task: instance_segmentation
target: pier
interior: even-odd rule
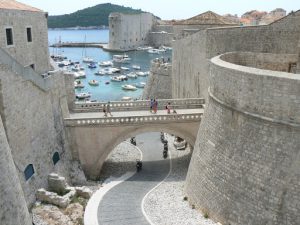
[[[49,46],[52,47],[59,48],[63,47],[72,48],[72,47],[77,48],[85,47],[90,48],[107,48],[108,43],[99,43],[93,42],[89,43],[79,42],[63,42],[61,43],[56,43]]]

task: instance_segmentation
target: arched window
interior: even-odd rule
[[[25,177],[25,179],[26,181],[30,179],[33,175],[35,173],[34,168],[32,164],[29,164],[25,169],[24,173]]]
[[[56,152],[53,154],[52,161],[53,159],[53,164],[56,165],[56,163],[60,160],[60,156],[58,152]]]

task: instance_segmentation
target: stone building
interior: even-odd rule
[[[299,74],[294,74],[299,55],[300,19],[300,10],[269,25],[245,27],[211,28],[201,31],[182,39],[175,41],[173,45],[172,84],[172,98],[199,97],[205,97],[208,103],[201,123],[188,172],[185,189],[186,194],[190,202],[214,219],[224,224],[249,224],[253,225],[270,224],[277,224],[292,225],[300,223],[299,191],[300,173],[299,161],[300,153],[299,131],[300,123],[299,113],[300,91],[300,79]]]
[[[133,50],[140,46],[148,45],[149,40],[149,32],[152,30],[153,26],[156,22],[156,18],[150,13],[131,14],[115,13],[111,13],[109,16],[109,39],[108,50],[117,51],[124,51]]]
[[[108,50],[124,51],[133,50],[140,46],[149,45],[154,47],[167,46],[172,46],[172,41],[175,39],[180,39],[199,31],[212,27],[232,26],[237,24],[213,12],[209,11],[188,19],[169,23],[165,23],[161,20],[157,20],[153,15],[149,13],[135,14],[131,15],[119,13],[111,13],[109,17],[109,43]]]
[[[71,161],[68,144],[65,140],[65,135],[63,123],[63,115],[68,115],[68,102],[67,98],[71,91],[65,87],[65,77],[49,59],[47,28],[47,13],[43,12],[38,9],[25,5],[13,0],[0,0],[0,130],[0,166],[1,170],[0,183],[0,214],[1,224],[10,225],[32,225],[28,210],[35,199],[35,193],[38,188],[47,187],[47,175],[54,171],[69,177]]]

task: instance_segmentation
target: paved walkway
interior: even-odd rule
[[[138,116],[142,116],[161,115],[169,115],[166,110],[158,110],[156,114],[152,113],[151,113],[147,110],[141,110],[139,111],[120,111],[112,112],[113,117],[123,117]],[[71,113],[70,116],[71,119],[93,118],[106,118],[103,112],[85,112],[83,113]],[[185,114],[192,114],[203,113],[205,109],[201,108],[197,108],[199,109],[180,109],[176,110],[178,115]]]
[[[142,212],[142,201],[145,195],[160,182],[165,178],[169,171],[170,163],[170,159],[164,160],[162,157],[163,146],[160,140],[160,133],[146,133],[148,134],[143,134],[136,137],[137,145],[143,152],[143,169],[132,177],[111,189],[103,198],[98,209],[98,222],[102,225],[131,225],[135,224],[142,225],[149,225]]]

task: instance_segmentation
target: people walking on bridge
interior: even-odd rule
[[[112,116],[111,112],[110,101],[108,101],[107,106],[107,115],[108,113],[111,117]]]
[[[166,106],[167,112],[169,115],[171,112],[171,103],[169,101]]]
[[[150,111],[152,114],[153,108],[153,99],[151,99],[150,102]]]
[[[153,110],[156,115],[158,107],[158,102],[155,98],[153,101]]]
[[[103,106],[103,109],[104,117],[107,117],[107,108],[105,103]]]

